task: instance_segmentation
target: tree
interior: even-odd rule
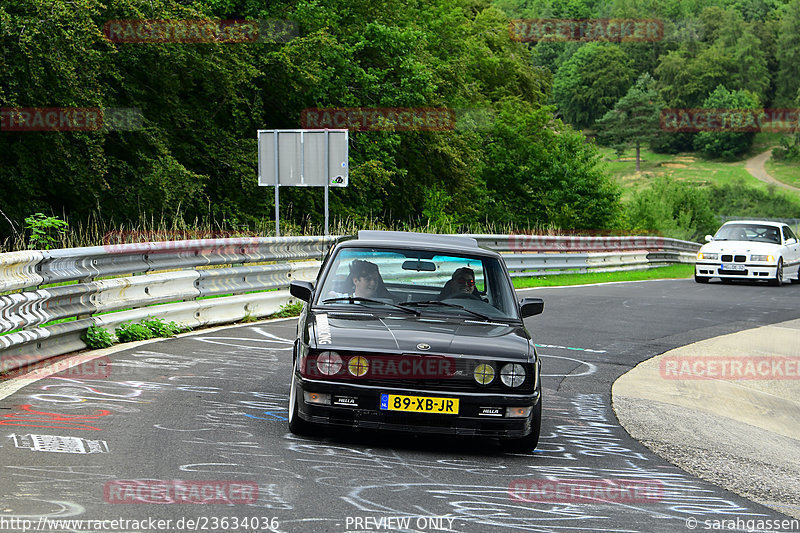
[[[637,81],[617,103],[614,107],[595,123],[599,143],[614,146],[619,155],[628,145],[633,144],[636,150],[636,171],[640,172],[640,144],[654,138],[659,134],[660,118],[660,112],[663,107],[655,87],[655,82],[649,74],[645,73]]]
[[[776,94],[774,103],[775,107],[791,107],[800,85],[800,37],[800,0],[793,0],[783,7],[778,27],[778,32],[776,52],[778,67],[775,83]]]
[[[600,156],[595,146],[587,142],[582,135],[552,117],[550,108],[536,109],[518,98],[510,97],[498,103],[498,119],[487,140],[484,173],[483,177],[490,195],[486,211],[491,220],[500,223],[520,221],[524,224],[554,225],[561,228],[606,229],[617,227],[620,215],[619,190],[600,166]]]
[[[723,131],[702,131],[695,136],[694,143],[695,149],[711,157],[719,157],[731,159],[747,151],[751,146],[755,136],[755,132],[743,131],[731,131],[732,122],[720,126]],[[703,108],[717,110],[729,110],[735,114],[739,110],[758,110],[760,106],[757,97],[749,91],[743,90],[729,91],[721,84],[710,94],[703,103]]]
[[[554,77],[553,86],[553,98],[565,121],[576,127],[587,127],[613,107],[614,103],[625,94],[634,79],[634,74],[628,57],[620,47],[611,43],[592,42],[584,45],[562,65]]]

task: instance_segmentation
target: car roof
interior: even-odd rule
[[[752,224],[772,226],[776,227],[787,226],[787,224],[782,222],[769,221],[763,220],[734,220],[730,221],[726,221],[723,225],[736,224]]]
[[[360,230],[357,239],[343,241],[340,245],[350,247],[390,247],[432,250],[436,251],[499,256],[497,252],[479,247],[475,238],[458,235],[448,235],[410,232],[392,231]]]

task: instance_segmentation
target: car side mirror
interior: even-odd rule
[[[787,245],[790,245],[795,244],[798,242],[797,239],[793,238],[790,238],[785,241],[786,246]]]
[[[705,241],[708,242],[710,242],[714,240],[713,236],[709,235],[706,235],[705,237]]]
[[[544,308],[544,301],[540,298],[523,298],[519,303],[522,318],[526,318],[532,316],[537,315],[542,313]]]
[[[313,290],[313,286],[310,282],[304,281],[291,281],[290,284],[290,294],[295,297],[301,300],[306,302],[310,302]]]

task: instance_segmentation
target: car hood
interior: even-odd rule
[[[749,241],[713,241],[702,246],[700,251],[704,253],[729,253],[752,254],[774,254],[780,246],[773,243],[769,243]]]
[[[338,350],[366,351],[397,354],[402,353],[423,353],[512,359],[525,361],[533,352],[532,341],[524,326],[443,317],[379,316],[366,313],[311,312],[306,323],[308,343],[312,348]]]

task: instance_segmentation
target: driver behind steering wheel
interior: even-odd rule
[[[472,298],[482,300],[481,296],[476,287],[475,280],[474,271],[467,267],[462,267],[455,270],[451,278],[444,286],[439,296],[439,300],[443,300],[449,298]]]

